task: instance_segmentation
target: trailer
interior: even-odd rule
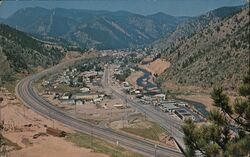
[[[54,129],[54,128],[49,127],[46,129],[46,133],[53,136],[60,137],[65,137],[67,133],[64,131],[58,129]]]

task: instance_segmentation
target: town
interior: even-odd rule
[[[250,100],[249,39],[249,0],[196,1],[153,0],[131,0],[119,1],[115,0],[65,1],[14,1],[0,0],[0,157],[185,157],[250,157]]]
[[[182,100],[175,99],[162,92],[155,82],[155,76],[142,67],[149,64],[152,62],[157,62],[161,59],[158,53],[151,53],[149,57],[145,51],[141,50],[138,52],[102,52],[100,57],[77,63],[75,65],[65,69],[57,74],[52,75],[46,78],[43,78],[37,82],[36,86],[39,90],[40,94],[47,99],[54,105],[65,110],[66,111],[88,121],[98,124],[104,124],[111,125],[113,121],[122,120],[123,125],[129,121],[128,115],[135,115],[139,113],[136,109],[130,106],[128,102],[118,98],[109,90],[105,89],[104,72],[108,66],[111,74],[107,83],[110,83],[112,87],[125,94],[128,99],[137,103],[141,106],[147,107],[155,111],[159,114],[169,115],[178,121],[179,120],[184,121],[188,119],[198,122],[202,122],[206,120],[206,116],[201,113],[191,104]],[[143,74],[141,76],[129,79],[133,73],[138,73],[138,72]]]

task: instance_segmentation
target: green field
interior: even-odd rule
[[[114,144],[109,143],[97,138],[91,138],[91,136],[86,134],[80,133],[71,133],[73,134],[69,134],[66,138],[67,140],[72,142],[76,144],[77,146],[91,149],[95,152],[100,153],[107,154],[113,157],[145,157],[145,156],[128,150],[120,146],[117,146]]]
[[[160,141],[159,136],[165,132],[158,124],[151,122],[153,124],[148,128],[131,128],[129,127],[121,128],[121,130],[138,136],[143,137],[143,138],[152,140],[156,141]]]

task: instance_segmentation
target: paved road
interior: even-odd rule
[[[118,141],[120,145],[124,146],[130,149],[144,154],[150,156],[155,156],[155,144],[141,139],[129,136],[126,134],[120,133],[108,128],[102,128],[85,121],[81,120],[77,118],[73,115],[62,110],[56,107],[44,98],[38,95],[35,90],[32,86],[33,82],[45,76],[56,72],[71,65],[76,61],[81,59],[78,59],[70,61],[58,65],[42,72],[25,78],[19,82],[16,88],[16,93],[19,99],[27,106],[38,113],[58,121],[79,131],[85,133],[101,138],[114,143]],[[161,145],[157,145],[157,157],[180,157],[184,155],[176,149],[166,147]]]
[[[108,89],[119,98],[125,101],[131,106],[137,109],[142,113],[147,114],[145,115],[149,117],[159,124],[169,132],[174,138],[178,144],[181,150],[183,150],[185,149],[185,145],[183,139],[184,135],[182,131],[181,126],[182,122],[179,121],[170,115],[167,114],[156,110],[154,108],[152,105],[145,105],[130,99],[118,88],[112,85],[111,75],[109,71],[110,71],[109,67],[107,66],[105,69],[104,75],[103,86],[107,89]]]

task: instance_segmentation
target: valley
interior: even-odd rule
[[[205,156],[230,156],[246,156],[250,154],[246,148],[249,144],[249,79],[250,56],[249,51],[249,5],[221,7],[193,17],[183,16],[172,16],[161,12],[148,15],[142,15],[126,11],[86,10],[77,9],[30,7],[20,9],[10,16],[0,20],[0,132],[0,155],[15,157],[19,156],[36,157],[43,157],[45,151],[52,156],[127,157],[160,157]]]

